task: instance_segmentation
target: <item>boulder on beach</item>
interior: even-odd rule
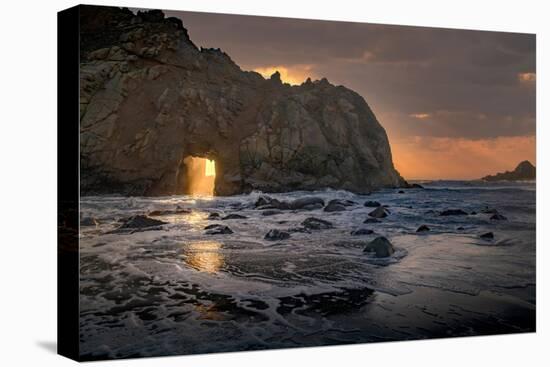
[[[364,204],[365,207],[379,207],[381,206],[380,202],[376,201],[366,201]]]
[[[498,210],[493,208],[488,208],[490,207],[486,206],[481,210],[481,213],[486,214],[498,214]]]
[[[351,235],[356,236],[365,235],[369,235],[374,233],[374,231],[370,229],[365,228],[361,228],[356,230],[355,230],[351,232]]]
[[[215,212],[212,213],[211,212],[207,218],[207,220],[217,220],[221,218],[220,214]]]
[[[144,215],[135,215],[128,218],[122,220],[122,225],[111,233],[135,232],[137,231],[154,230],[160,230],[162,225],[167,224],[167,222],[150,218]]]
[[[346,206],[350,206],[348,205],[346,205],[343,201],[337,200],[331,200],[324,209],[325,212],[331,212],[344,211],[346,210]]]
[[[230,214],[226,216],[220,219],[224,220],[241,219],[247,219],[247,217],[243,215],[237,214]]]
[[[191,213],[191,210],[189,209],[177,207],[176,209],[155,210],[148,213],[149,216],[159,216],[172,215],[183,214],[187,214]]]
[[[326,229],[332,228],[333,226],[331,222],[313,217],[309,217],[302,222],[301,225],[306,228],[309,229],[317,230]]]
[[[265,240],[273,241],[284,240],[290,238],[290,233],[278,230],[279,229],[271,229],[264,237]]]
[[[319,197],[303,197],[305,198],[300,198],[295,200],[288,203],[289,208],[293,210],[298,210],[302,209],[307,210],[312,210],[322,208],[325,204],[323,199]]]
[[[488,232],[483,234],[482,235],[481,233],[480,238],[487,240],[493,239],[494,237],[494,236],[493,232]]]
[[[430,231],[430,228],[426,225],[422,224],[424,225],[419,226],[417,230],[415,231],[418,232],[423,232]]]
[[[455,216],[464,215],[468,215],[468,213],[460,209],[449,209],[442,211],[440,214],[440,216]]]
[[[379,207],[372,211],[368,214],[370,217],[377,218],[384,218],[388,216],[388,211],[382,206]]]
[[[205,234],[209,235],[226,234],[230,234],[234,233],[228,226],[217,224],[213,224],[205,227]]]
[[[490,218],[490,220],[507,220],[507,218],[505,216],[498,213],[493,214]]]
[[[284,213],[281,210],[277,209],[266,209],[268,210],[264,210],[261,212],[263,216],[270,216],[279,214]]]
[[[393,246],[389,240],[386,237],[380,236],[368,243],[365,247],[363,251],[372,254],[378,258],[383,258],[391,256],[395,251]]]
[[[398,193],[399,194],[403,194],[406,193],[402,190],[399,190]]]

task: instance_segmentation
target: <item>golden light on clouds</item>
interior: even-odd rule
[[[420,137],[414,137],[390,140],[394,165],[401,175],[406,179],[477,179],[487,175],[514,169],[518,163],[524,160],[528,160],[535,165],[536,159],[535,136],[519,136],[517,137],[500,137],[492,139],[479,139]]]
[[[520,83],[525,84],[531,84],[536,82],[536,73],[528,72],[526,73],[519,73],[518,75],[518,79]]]
[[[430,117],[431,115],[427,113],[416,113],[408,115],[413,118],[420,119],[426,119]]]
[[[268,79],[277,71],[279,71],[282,82],[287,83],[293,85],[300,85],[309,77],[313,79],[314,77],[312,71],[313,65],[297,65],[287,66],[279,65],[277,66],[259,67],[252,69],[261,74],[264,78]]]

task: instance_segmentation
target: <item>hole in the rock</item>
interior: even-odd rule
[[[199,157],[188,156],[184,159],[184,163],[186,166],[187,175],[186,180],[186,190],[188,194],[193,195],[214,196],[215,178],[216,174],[215,161]]]

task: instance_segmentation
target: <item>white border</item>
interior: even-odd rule
[[[2,203],[0,210],[3,220],[0,253],[2,325],[0,329],[0,364],[5,366],[26,365],[71,365],[75,363],[54,354],[51,350],[56,338],[56,31],[56,12],[78,3],[64,0],[26,2],[16,0],[4,2],[0,34],[2,38],[2,104],[0,144]],[[511,336],[477,337],[411,342],[399,342],[330,347],[184,357],[173,357],[105,362],[101,365],[126,366],[256,366],[339,366],[343,364],[375,365],[436,366],[495,365],[499,366],[542,365],[547,361],[549,308],[547,300],[548,258],[545,246],[550,246],[549,236],[545,229],[548,222],[547,209],[549,205],[547,157],[550,152],[544,141],[550,138],[548,131],[548,93],[550,56],[548,52],[550,33],[545,2],[527,0],[517,1],[436,1],[363,1],[341,0],[334,2],[283,0],[274,1],[172,0],[92,1],[97,4],[152,8],[321,19],[537,33],[537,224],[537,333]]]

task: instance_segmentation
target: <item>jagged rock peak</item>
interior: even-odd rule
[[[528,161],[526,160],[519,163],[513,171],[507,171],[502,173],[498,173],[494,175],[489,175],[482,178],[482,180],[489,181],[513,181],[532,180],[536,179],[536,168]]]

